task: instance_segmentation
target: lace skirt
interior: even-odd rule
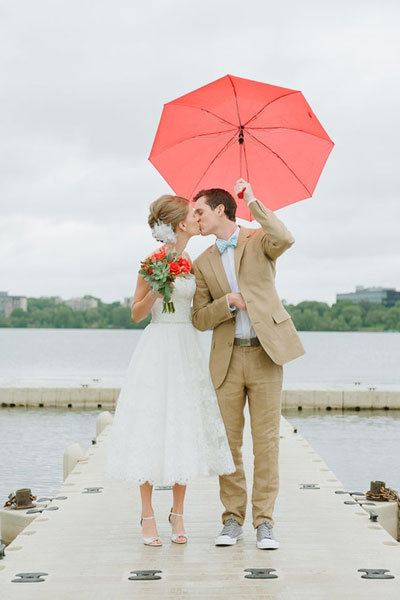
[[[185,484],[200,475],[216,475],[232,473],[235,469],[214,389],[210,378],[207,357],[201,345],[199,334],[190,323],[151,323],[143,332],[132,356],[117,404],[110,436],[105,469],[105,478],[131,480],[141,484],[147,481],[152,484],[161,485]]]

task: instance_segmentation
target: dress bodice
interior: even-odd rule
[[[191,304],[196,288],[195,277],[192,273],[187,276],[178,276],[174,283],[174,289],[171,298],[175,308],[175,313],[168,314],[162,312],[163,301],[160,297],[156,300],[151,311],[152,319],[151,323],[191,323]]]

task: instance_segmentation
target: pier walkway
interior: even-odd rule
[[[282,417],[280,456],[281,486],[277,504],[275,534],[282,547],[277,551],[257,550],[250,517],[244,527],[245,537],[233,547],[215,547],[212,540],[221,527],[217,478],[203,478],[188,486],[185,510],[185,523],[189,538],[187,546],[170,543],[170,528],[167,519],[171,503],[171,491],[155,490],[154,506],[160,534],[164,541],[162,549],[142,545],[139,524],[140,502],[138,488],[132,484],[104,483],[103,470],[110,426],[106,427],[89,450],[87,458],[78,463],[58,492],[68,499],[51,502],[60,510],[42,512],[5,550],[5,556],[0,562],[0,599],[5,600],[109,600],[175,598],[312,600],[337,599],[365,600],[383,597],[387,600],[400,598],[400,545],[380,525],[369,520],[369,514],[358,504],[344,504],[352,496],[334,493],[344,487],[305,439]],[[363,579],[359,569],[388,569],[395,579]],[[134,570],[159,570],[160,580],[128,580]],[[249,579],[244,576],[252,569],[274,569],[275,579]],[[43,572],[42,582],[12,583],[23,572]],[[244,454],[247,472],[251,473],[252,454],[249,430],[246,424]],[[101,487],[98,493],[81,493],[91,487]]]

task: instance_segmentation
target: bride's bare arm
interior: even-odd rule
[[[182,253],[182,257],[187,260],[190,264],[192,267],[192,261],[189,255],[186,251],[183,251]]]
[[[132,305],[131,317],[134,322],[139,322],[146,318],[150,312],[157,298],[162,298],[162,295],[158,293],[154,294],[151,288],[141,275],[138,275],[137,283]]]

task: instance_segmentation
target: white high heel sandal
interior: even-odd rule
[[[188,537],[186,533],[172,533],[171,540],[171,541],[177,544],[183,544],[187,543],[188,539]],[[173,526],[171,520],[171,515],[177,516],[179,517],[183,517],[183,514],[179,514],[172,512],[172,507],[168,518],[172,528],[173,530]],[[177,541],[177,537],[178,539],[179,537],[183,537],[186,539],[183,541]]]
[[[146,537],[142,536],[143,542],[146,546],[147,545],[155,547],[161,547],[163,544],[161,539],[159,536],[151,537]],[[141,517],[140,523],[140,527],[142,525],[142,521],[146,519],[155,519],[155,516],[151,516],[149,517]],[[156,544],[152,543],[156,541],[158,540],[162,543]]]

